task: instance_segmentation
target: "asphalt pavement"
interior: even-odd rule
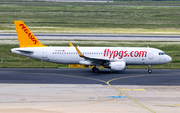
[[[106,81],[112,80],[111,83],[113,85],[180,85],[180,70],[176,70],[172,69],[173,70],[165,69],[153,69],[153,73],[149,73],[148,74],[147,69],[126,69],[126,71],[122,72],[114,72],[110,70],[106,69],[100,69],[100,73],[93,73],[90,68],[63,68],[59,69],[41,68],[0,68],[0,83],[4,83],[29,84],[100,84],[107,85]]]

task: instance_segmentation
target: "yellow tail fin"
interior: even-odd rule
[[[28,28],[23,22],[24,21],[14,21],[15,26],[18,38],[20,48],[21,47],[47,47],[45,46],[38,41],[38,40]]]

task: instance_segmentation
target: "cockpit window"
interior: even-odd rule
[[[165,55],[165,53],[163,52],[159,52],[159,55]]]

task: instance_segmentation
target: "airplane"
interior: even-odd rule
[[[172,58],[168,55],[167,55],[161,50],[155,48],[145,47],[81,47],[73,46],[69,41],[70,47],[48,47],[40,43],[39,41],[28,28],[24,23],[23,21],[14,21],[20,48],[15,48],[11,49],[11,52],[20,55],[44,61],[62,64],[78,64],[95,66],[91,69],[94,73],[98,73],[99,71],[98,67],[103,66],[106,68],[116,71],[125,71],[126,65],[148,65],[148,73],[152,73],[151,65],[155,65],[168,63],[172,61]]]

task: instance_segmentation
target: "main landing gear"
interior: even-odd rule
[[[150,65],[148,65],[148,73],[152,73],[152,71]]]
[[[99,69],[95,67],[93,67],[92,70],[94,73],[99,73]]]

